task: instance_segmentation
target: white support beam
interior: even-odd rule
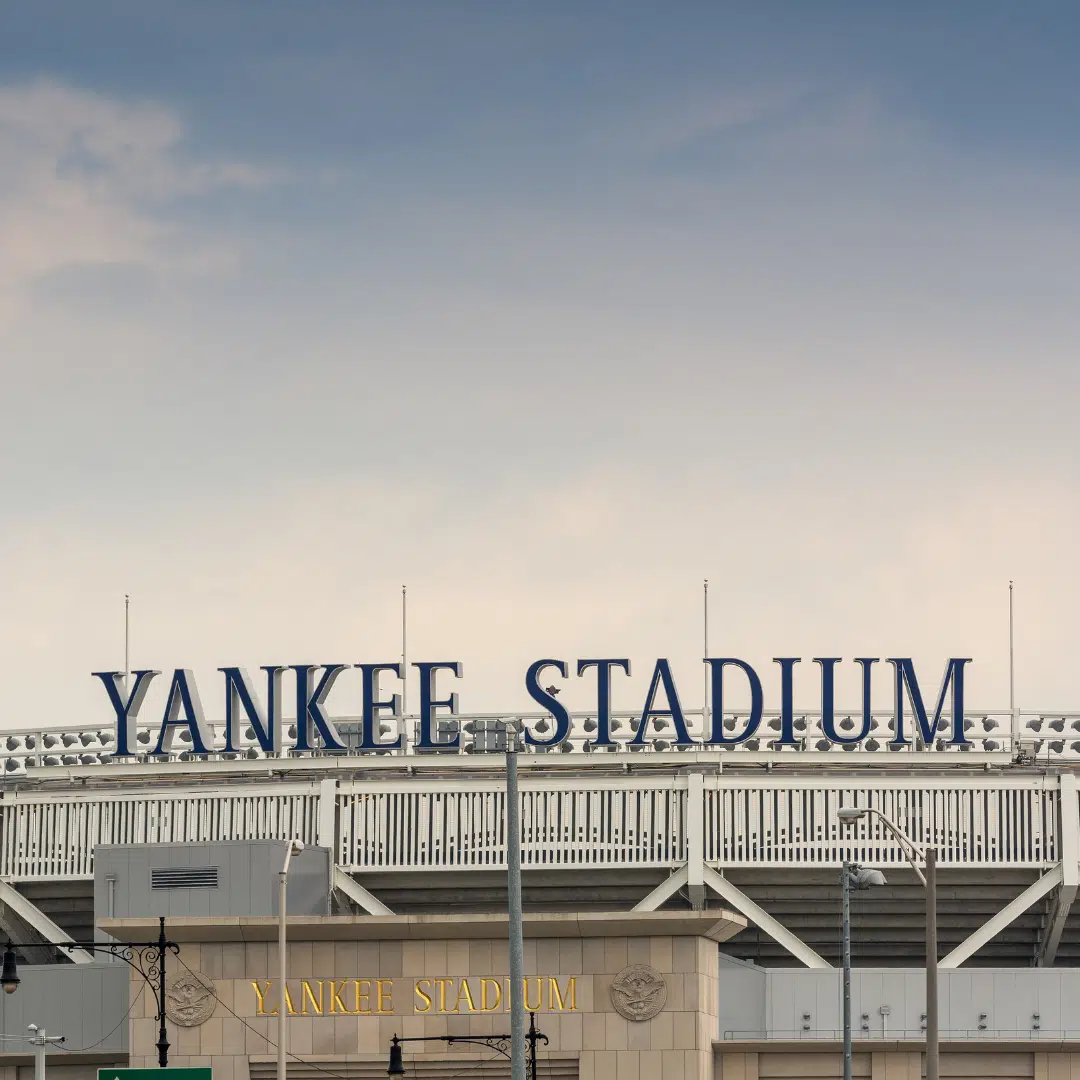
[[[1001,931],[1062,882],[1062,868],[1059,864],[1041,877],[953,950],[939,962],[939,969],[949,969],[957,967],[990,941]]]
[[[68,943],[74,941],[71,937],[9,883],[0,878],[0,904],[24,923],[44,941],[55,944]],[[64,949],[64,955],[68,956],[77,964],[92,963],[93,955],[82,948]],[[32,946],[37,943],[31,941],[24,944]]]
[[[383,916],[396,914],[361,885],[348,873],[339,866],[335,865],[333,870],[332,883],[333,889],[343,894],[359,907],[370,915]]]
[[[1056,958],[1056,954],[1069,912],[1076,895],[1077,885],[1068,886],[1061,884],[1054,896],[1046,925],[1043,930],[1036,959],[1036,967],[1052,967]]]
[[[832,966],[794,934],[761,908],[733,884],[707,865],[704,869],[704,882],[737,911],[761,929],[808,968],[831,970]]]
[[[699,772],[689,774],[686,805],[687,883],[688,895],[692,909],[701,910],[705,909],[704,858],[704,821],[705,817],[704,794],[704,776]]]
[[[633,908],[634,911],[641,911],[650,912],[658,910],[662,904],[688,883],[688,869],[686,864],[672,874],[654,889]]]
[[[317,825],[317,841],[320,846],[330,849],[331,855],[331,860],[335,860],[337,855],[336,847],[337,793],[338,782],[333,778],[320,781],[319,790]]]
[[[1036,959],[1036,966],[1045,967],[1053,966],[1069,912],[1080,884],[1080,801],[1078,795],[1076,774],[1068,773],[1059,777],[1060,793],[1059,807],[1060,819],[1059,833],[1061,860],[1062,882],[1054,896],[1046,925],[1043,929]]]

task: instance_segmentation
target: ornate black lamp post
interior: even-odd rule
[[[511,1034],[502,1034],[489,1036],[453,1036],[403,1037],[393,1036],[391,1043],[389,1065],[386,1073],[391,1076],[401,1076],[406,1074],[401,1044],[408,1042],[417,1042],[440,1041],[450,1045],[461,1043],[477,1044],[485,1046],[510,1059]],[[529,1074],[530,1080],[537,1080],[537,1059],[536,1054],[538,1041],[548,1044],[548,1038],[537,1030],[535,1013],[530,1013],[530,1027],[525,1037],[528,1043],[530,1069]]]
[[[159,1025],[157,1046],[159,1067],[167,1068],[169,1044],[166,1031],[166,955],[170,950],[174,955],[179,953],[179,945],[167,940],[165,934],[165,920],[162,916],[159,921],[159,936],[156,942],[121,942],[101,943],[90,941],[73,941],[58,943],[46,942],[42,944],[70,951],[77,948],[94,953],[106,953],[122,960],[139,973],[155,993],[158,1011],[156,1017]],[[17,973],[14,947],[9,941],[5,947],[0,985],[5,993],[11,994],[17,990],[20,980]]]

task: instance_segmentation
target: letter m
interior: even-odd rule
[[[952,733],[949,742],[955,745],[969,744],[964,729],[964,668],[972,658],[949,658],[943,678],[932,720],[928,717],[911,658],[887,658],[895,670],[895,733],[892,744],[905,745],[909,742],[904,733],[904,701],[906,696],[924,742],[929,749],[933,747],[947,696],[950,692],[951,726]]]

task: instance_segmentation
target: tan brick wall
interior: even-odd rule
[[[547,1011],[547,991],[537,1021],[553,1052],[580,1053],[580,1080],[706,1080],[712,1076],[718,1004],[716,943],[702,937],[533,938],[525,941],[525,975],[557,978],[564,993],[570,976],[576,979],[576,1011]],[[509,968],[508,944],[501,940],[442,940],[438,941],[385,941],[297,942],[289,944],[289,980],[392,979],[392,1013],[385,1015],[326,1015],[301,1015],[289,1017],[290,1052],[303,1057],[387,1057],[391,1036],[488,1035],[510,1030],[507,1013],[416,1013],[415,980],[435,978],[505,978]],[[169,1027],[171,1066],[212,1065],[216,1080],[248,1080],[247,1057],[275,1054],[277,1016],[256,1016],[257,998],[250,981],[276,977],[277,945],[268,943],[183,945],[180,960],[213,981],[219,1002],[210,1020],[196,1028]],[[613,978],[629,964],[650,964],[665,977],[669,992],[664,1010],[650,1021],[632,1022],[619,1015],[611,1004],[610,989]],[[156,1064],[154,1003],[145,992],[132,1015],[132,1067]],[[407,1055],[446,1055],[445,1043],[406,1046]],[[276,1005],[276,981],[267,995],[267,1008]],[[170,974],[183,968],[170,959]],[[478,1047],[461,1050],[475,1056]]]

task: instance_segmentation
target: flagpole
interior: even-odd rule
[[[708,602],[708,579],[705,578],[703,584],[703,639],[705,667],[705,676],[703,706],[703,729],[702,736],[705,740],[709,738],[709,705],[710,673],[707,661],[709,654],[708,619],[709,615]]]
[[[402,731],[405,731],[405,719],[407,715],[407,686],[408,682],[407,661],[407,587],[403,583],[402,588],[401,611],[402,661],[402,682],[401,705]]]
[[[126,688],[130,675],[130,622],[129,618],[130,600],[129,594],[125,594],[124,599],[124,680]]]
[[[1010,725],[1014,753],[1018,750],[1019,728],[1019,718],[1016,710],[1015,689],[1014,640],[1014,583],[1010,579],[1009,584],[1009,691]]]

